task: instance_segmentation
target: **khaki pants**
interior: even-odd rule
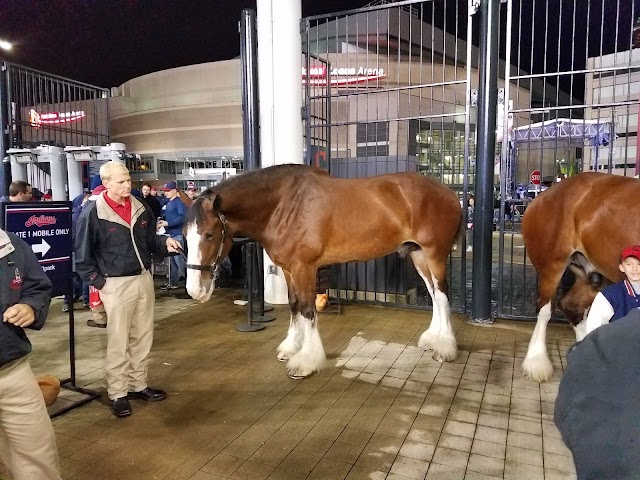
[[[45,405],[42,393],[26,358],[22,358],[7,365],[0,369],[0,457],[14,480],[59,480],[60,478],[55,434]]]
[[[124,277],[109,277],[99,293],[107,315],[107,348],[105,364],[108,396],[112,400],[127,396],[128,391],[139,391],[147,387],[147,359],[153,342],[155,294],[152,276],[149,271],[140,275]]]

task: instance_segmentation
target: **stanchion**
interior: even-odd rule
[[[265,306],[264,299],[264,273],[263,264],[264,254],[262,245],[257,245],[256,252],[254,258],[256,270],[256,274],[254,275],[255,283],[257,286],[257,305],[252,306],[254,314],[255,314],[253,320],[260,323],[266,323],[275,320],[275,315],[265,315],[268,307]],[[269,306],[271,311],[273,310],[273,306]]]
[[[71,278],[68,282],[67,289],[68,308],[69,328],[69,345],[70,367],[70,378],[60,380],[61,388],[86,395],[87,397],[81,400],[73,402],[69,405],[58,410],[50,414],[50,418],[54,418],[90,402],[101,397],[100,393],[96,392],[92,390],[79,387],[76,384],[76,367],[75,362],[76,358],[75,351],[75,338],[74,295],[73,282],[73,273]]]
[[[259,323],[254,323],[254,314],[253,312],[254,296],[253,292],[254,288],[254,277],[253,273],[254,269],[254,261],[255,255],[254,242],[247,242],[245,245],[246,271],[248,300],[247,309],[247,323],[238,325],[236,326],[236,330],[243,332],[253,332],[265,329],[265,326]]]

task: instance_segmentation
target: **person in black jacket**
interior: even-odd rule
[[[555,407],[554,420],[566,445],[572,452],[578,480],[623,480],[639,478],[640,474],[640,310],[635,308],[626,316],[612,323],[601,326],[589,334],[572,348],[567,355],[567,367],[561,381]]]
[[[43,271],[34,253],[26,243],[13,234],[0,230],[0,291],[2,318],[0,325],[0,457],[14,480],[39,479],[60,479],[57,450],[55,436],[40,387],[30,368],[27,357],[31,350],[31,344],[25,333],[24,328],[39,330],[45,323],[51,298],[51,282]]]
[[[106,190],[84,208],[78,220],[76,242],[76,268],[81,277],[98,290],[107,315],[107,348],[105,364],[108,396],[112,401],[112,412],[119,417],[129,416],[132,412],[128,397],[158,402],[166,397],[166,392],[147,386],[147,360],[153,341],[155,292],[151,272],[151,254],[166,255],[168,251],[177,252],[179,245],[175,240],[168,237],[156,235],[156,220],[150,209],[142,202],[131,196],[131,178],[127,169],[123,164],[111,161],[101,165],[100,174]]]
[[[161,217],[162,213],[162,207],[159,200],[155,195],[151,195],[151,191],[152,187],[151,184],[145,182],[142,186],[141,191],[142,195],[142,199],[151,209],[156,220]]]

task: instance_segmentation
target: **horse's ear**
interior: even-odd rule
[[[218,195],[216,194],[214,199],[213,200],[213,208],[214,212],[219,213],[221,208],[222,200],[222,198]]]

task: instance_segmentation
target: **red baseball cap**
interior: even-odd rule
[[[622,252],[621,257],[621,261],[623,261],[627,258],[629,257],[633,257],[639,260],[640,260],[640,245],[633,245],[625,248]]]

